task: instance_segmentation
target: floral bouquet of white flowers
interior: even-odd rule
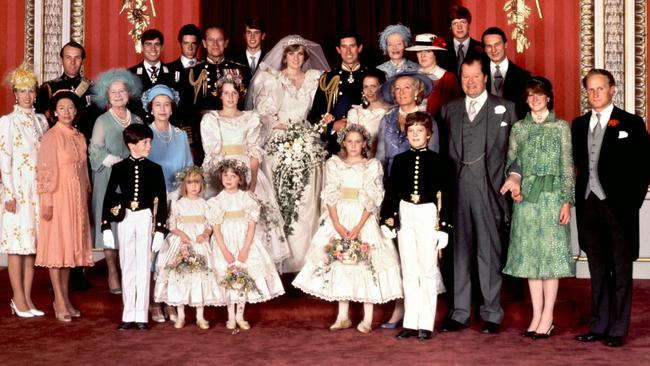
[[[275,157],[276,166],[273,172],[273,179],[276,196],[284,222],[285,235],[289,236],[292,232],[291,225],[298,217],[298,211],[297,206],[301,200],[306,186],[316,165],[321,163],[327,154],[320,139],[320,125],[312,125],[305,121],[297,123],[289,121],[286,133],[274,135],[269,141],[266,147],[267,154]]]

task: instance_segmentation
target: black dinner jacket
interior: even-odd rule
[[[244,65],[248,66],[247,72],[248,70],[247,80],[251,80],[253,75],[255,75],[251,72],[250,67],[249,60],[246,54],[246,49],[240,51],[234,52],[230,55],[232,60]],[[266,51],[262,49],[260,57],[260,59],[256,61],[258,68],[260,63],[266,55]]]
[[[526,83],[531,77],[530,72],[518,66],[509,59],[509,64],[504,80],[502,97],[515,103],[515,111],[516,115],[519,120],[523,119],[526,115],[529,109],[524,92]],[[491,92],[492,76],[491,72],[490,72],[487,83],[486,89]]]
[[[457,57],[453,41],[453,37],[445,39],[447,51],[445,54],[444,59],[441,65],[444,69],[455,74],[460,81],[460,77],[457,73]],[[469,49],[465,51],[465,59],[469,56],[477,56],[485,58],[485,54],[482,43],[470,37]]]
[[[598,163],[598,176],[608,203],[614,212],[619,215],[623,224],[629,251],[634,261],[639,255],[639,211],[647,193],[650,176],[650,138],[642,119],[614,106],[609,122],[605,130]],[[572,127],[573,157],[576,170],[576,207],[583,205],[585,201],[585,195],[588,188],[589,168],[589,149],[588,142],[589,124],[591,116],[591,111],[573,120]]]

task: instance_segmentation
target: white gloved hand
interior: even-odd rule
[[[448,233],[441,231],[437,231],[435,235],[436,235],[436,250],[444,249],[448,244],[449,237]]]
[[[115,244],[114,237],[112,231],[113,230],[104,230],[103,233],[103,240],[104,248],[109,249],[115,249]]]
[[[389,227],[385,225],[381,225],[381,230],[384,236],[389,239],[394,239],[397,235],[396,236],[396,231],[393,229],[387,228]]]
[[[102,164],[107,167],[110,168],[115,164],[123,160],[123,159],[118,156],[110,154],[109,153],[103,161]]]
[[[155,253],[159,252],[162,247],[164,243],[164,235],[160,232],[156,232],[153,239],[152,246],[152,251]]]

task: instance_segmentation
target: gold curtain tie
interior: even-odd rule
[[[177,223],[183,224],[184,223],[204,223],[205,221],[205,217],[201,215],[193,215],[189,216],[180,216],[176,219]]]
[[[359,195],[359,189],[355,188],[343,187],[340,190],[342,200],[343,199],[357,199]]]
[[[224,219],[239,219],[244,218],[244,211],[238,210],[240,211],[226,211],[224,214]]]
[[[223,145],[222,150],[223,154],[227,156],[230,155],[246,155],[246,149],[244,145],[240,144],[236,145]]]

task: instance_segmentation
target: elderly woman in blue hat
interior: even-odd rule
[[[404,52],[411,42],[412,37],[410,29],[400,23],[387,26],[379,35],[379,47],[384,55],[388,56],[389,60],[376,67],[385,73],[387,78],[391,77],[402,72],[412,71],[416,71],[420,68],[418,64],[404,57]]]

